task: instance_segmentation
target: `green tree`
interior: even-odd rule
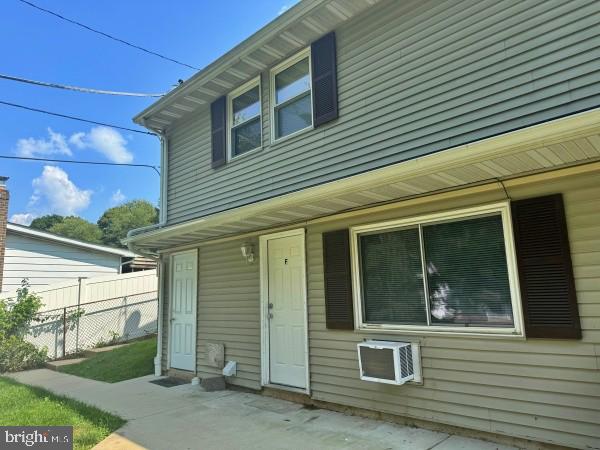
[[[63,221],[52,226],[48,231],[62,236],[92,243],[102,243],[102,232],[97,225],[79,217],[71,216],[63,218]]]
[[[158,222],[158,209],[148,201],[144,200],[134,200],[106,210],[97,223],[103,234],[102,240],[105,245],[123,247],[120,241],[124,238],[130,230],[151,225]]]
[[[31,222],[30,227],[31,228],[43,231],[47,231],[55,225],[63,222],[64,216],[59,215],[55,214],[48,214],[50,215],[45,215],[35,219]]]

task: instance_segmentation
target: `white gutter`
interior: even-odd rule
[[[416,158],[314,186],[205,216],[189,221],[147,231],[143,233],[136,232],[128,236],[126,243],[133,241],[141,244],[145,241],[200,231],[202,228],[215,227],[231,222],[245,220],[251,216],[268,213],[279,208],[288,208],[296,203],[305,202],[317,203],[320,199],[326,199],[346,193],[360,186],[367,188],[387,182],[393,183],[406,176],[424,175],[437,170],[446,170],[469,163],[477,163],[483,160],[530,148],[539,147],[561,141],[567,138],[572,139],[594,133],[600,133],[600,108],[591,110],[567,116],[470,143],[449,148]],[[497,178],[490,175],[490,179]]]

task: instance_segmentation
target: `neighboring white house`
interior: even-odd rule
[[[27,278],[32,287],[38,287],[71,280],[76,280],[81,277],[87,278],[105,275],[121,273],[123,264],[136,255],[128,250],[83,242],[8,222],[6,233],[6,244],[4,260],[3,279],[0,292],[12,291],[19,287],[23,279]]]

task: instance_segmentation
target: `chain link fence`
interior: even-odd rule
[[[157,323],[158,301],[156,291],[91,302],[40,312],[31,327],[28,335],[27,340],[40,348],[47,347],[49,359],[58,359],[94,347],[127,341],[149,335],[157,332]]]

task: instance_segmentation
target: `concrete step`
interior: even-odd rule
[[[109,351],[122,347],[129,345],[129,344],[125,343],[127,344],[119,344],[110,346],[95,348],[88,349],[83,352],[83,353],[86,357],[90,357]]]
[[[58,371],[58,368],[63,366],[75,364],[79,363],[86,360],[88,358],[71,358],[73,359],[68,359],[52,361],[46,362],[45,367],[51,370]]]
[[[167,375],[168,377],[186,381],[187,382],[191,382],[191,380],[197,375],[193,372],[176,369],[171,368],[167,371]]]

